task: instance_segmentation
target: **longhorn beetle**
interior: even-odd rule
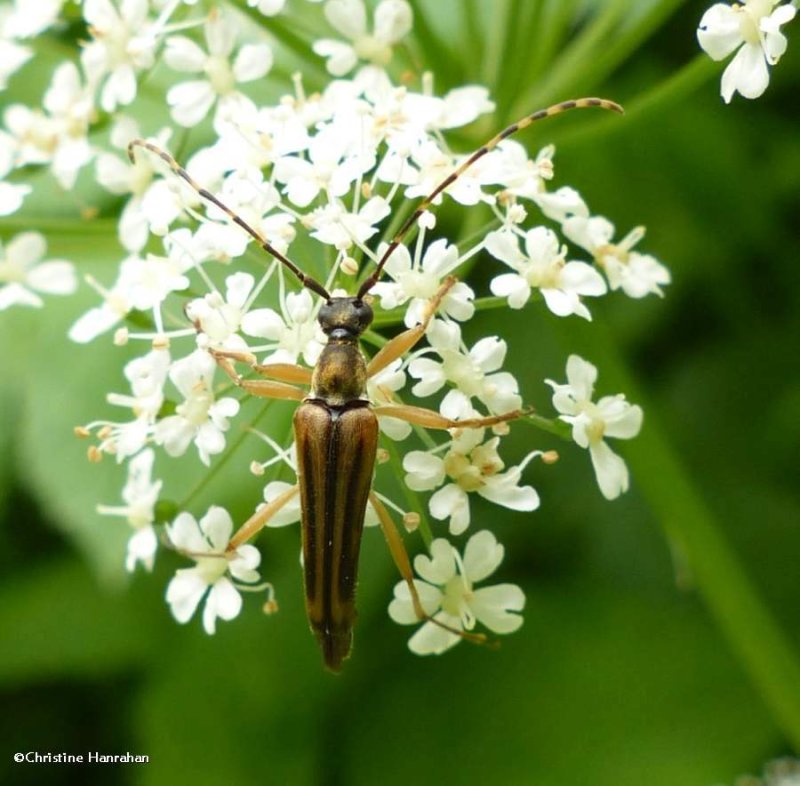
[[[321,648],[325,667],[338,672],[351,651],[358,558],[367,502],[374,506],[397,568],[408,585],[417,616],[474,642],[485,642],[485,636],[453,629],[430,617],[423,608],[415,587],[409,558],[390,515],[371,488],[377,448],[379,415],[391,416],[429,429],[482,428],[518,418],[524,412],[517,410],[494,416],[452,420],[428,409],[404,405],[371,406],[366,397],[366,381],[417,345],[454,280],[447,278],[429,303],[421,323],[397,335],[367,362],[359,347],[359,338],[373,321],[373,310],[365,297],[380,279],[388,259],[435,198],[503,140],[537,121],[572,109],[596,107],[622,113],[620,105],[595,97],[563,102],[535,112],[506,128],[467,158],[428,194],[399,228],[373,270],[353,296],[334,297],[317,281],[310,277],[209,191],[201,187],[169,154],[147,141],[135,138],[128,146],[129,159],[135,162],[135,148],[142,147],[155,154],[204,199],[216,206],[297,277],[301,284],[324,299],[317,319],[328,340],[313,370],[290,364],[259,365],[253,355],[243,352],[210,350],[220,367],[240,389],[258,397],[301,401],[293,420],[297,454],[297,484],[257,511],[234,535],[228,545],[228,553],[257,534],[272,516],[300,492],[305,603],[309,622]],[[253,372],[268,379],[245,379],[235,371],[234,362],[247,363]],[[299,385],[311,385],[308,394]]]

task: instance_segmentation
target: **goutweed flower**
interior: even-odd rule
[[[233,522],[227,511],[220,507],[211,507],[198,523],[189,513],[182,513],[165,529],[174,548],[195,562],[194,567],[179,569],[167,588],[166,599],[176,620],[181,623],[188,623],[201,601],[205,600],[202,617],[204,630],[210,634],[214,634],[217,619],[230,620],[237,617],[242,607],[241,589],[250,590],[259,579],[258,567],[261,559],[260,552],[252,545],[242,545],[230,553],[225,551],[233,531]]]
[[[476,588],[474,585],[486,579],[498,568],[504,557],[504,549],[489,530],[483,530],[472,536],[467,543],[462,556],[447,539],[441,538],[434,540],[430,547],[430,556],[418,555],[414,561],[415,570],[422,580],[414,580],[424,611],[433,618],[421,626],[407,643],[411,651],[421,655],[442,653],[462,640],[457,634],[437,624],[441,623],[457,631],[473,631],[479,623],[494,634],[508,634],[518,629],[524,622],[520,613],[524,608],[525,598],[521,588],[512,584],[502,584]],[[389,607],[389,614],[395,622],[406,625],[418,623],[407,584],[401,582],[395,586],[394,598]]]
[[[787,40],[780,28],[796,16],[796,8],[790,3],[783,3],[779,0],[747,0],[742,4],[717,3],[707,10],[701,19],[697,32],[697,37],[701,47],[715,60],[722,60],[735,52],[734,56],[723,73],[720,93],[727,104],[736,92],[746,98],[754,99],[762,95],[769,84],[769,67],[777,64],[787,47]]]
[[[558,182],[553,145],[531,153],[520,142],[506,138],[471,159],[451,134],[480,119],[493,128],[494,101],[486,87],[471,83],[440,92],[431,73],[421,72],[410,39],[415,16],[406,0],[300,2],[310,23],[291,35],[297,51],[307,30],[327,31],[306,42],[312,74],[284,56],[277,15],[294,13],[285,0],[251,0],[207,10],[202,3],[176,0],[89,0],[68,6],[48,0],[35,15],[19,1],[0,23],[0,89],[24,75],[35,49],[30,38],[66,20],[84,25],[83,46],[55,64],[41,95],[6,107],[0,130],[0,215],[13,215],[36,197],[45,176],[71,197],[88,223],[98,212],[119,240],[119,251],[90,272],[62,259],[45,260],[44,239],[33,230],[11,238],[0,252],[0,310],[16,304],[47,306],[48,295],[71,294],[82,275],[89,298],[68,332],[74,342],[127,353],[104,396],[110,412],[78,429],[94,462],[110,455],[120,466],[122,504],[99,506],[100,513],[123,518],[132,529],[124,565],[151,568],[162,543],[195,563],[170,580],[166,599],[177,621],[186,623],[202,604],[205,631],[241,613],[241,591],[257,584],[260,553],[249,541],[302,518],[297,446],[285,418],[272,416],[270,396],[294,402],[320,394],[309,386],[325,343],[343,338],[336,328],[324,334],[319,319],[326,298],[361,291],[376,315],[362,342],[368,363],[396,337],[406,351],[383,356],[355,395],[358,406],[372,406],[380,423],[374,490],[366,511],[366,525],[398,518],[425,548],[415,561],[424,611],[447,628],[426,620],[410,641],[415,653],[443,652],[480,625],[495,633],[510,633],[522,624],[523,592],[513,584],[478,587],[500,565],[505,549],[486,528],[458,546],[440,536],[460,537],[484,518],[487,505],[529,514],[541,505],[538,480],[552,462],[552,437],[570,423],[575,442],[590,450],[603,494],[612,499],[628,487],[627,469],[604,439],[636,435],[642,412],[618,396],[592,401],[595,368],[572,356],[566,386],[553,383],[555,415],[533,414],[527,404],[534,391],[517,374],[511,337],[480,330],[479,312],[495,307],[544,308],[561,318],[590,318],[589,303],[620,290],[634,298],[663,293],[670,274],[655,258],[633,249],[643,234],[639,228],[615,244],[611,223],[592,213],[576,188]],[[235,534],[216,470],[224,463],[262,477],[264,490],[253,499],[253,519]],[[468,237],[457,237],[437,215],[439,209],[475,210],[485,217]],[[211,507],[204,514],[179,483],[171,461],[203,473],[199,486]],[[404,624],[417,622],[408,584],[397,588],[391,617]],[[523,418],[531,428],[524,449],[505,440]],[[408,202],[430,196],[415,214]],[[482,273],[466,282],[473,264]]]
[[[595,366],[576,355],[571,355],[567,362],[567,384],[559,384],[550,380],[545,381],[553,388],[553,404],[560,414],[560,418],[572,426],[572,437],[579,446],[589,450],[600,490],[607,499],[614,499],[627,490],[629,485],[629,473],[624,460],[611,450],[605,441],[606,438],[630,439],[637,435],[642,425],[643,413],[640,407],[627,402],[624,395],[606,396],[596,402],[592,400],[598,373]]]

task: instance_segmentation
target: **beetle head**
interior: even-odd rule
[[[318,321],[324,333],[333,339],[345,340],[358,338],[369,326],[373,319],[373,311],[371,307],[364,299],[356,297],[333,297],[321,307],[318,316]]]

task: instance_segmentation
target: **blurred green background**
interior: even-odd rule
[[[489,85],[499,110],[453,139],[465,151],[527,110],[583,93],[618,99],[630,110],[623,119],[582,112],[530,130],[521,139],[531,150],[555,141],[557,185],[571,184],[623,234],[640,222],[649,228],[641,247],[669,265],[674,279],[664,300],[632,301],[618,294],[592,305],[595,323],[559,319],[534,308],[484,313],[470,324],[468,341],[491,332],[505,337],[526,400],[550,413],[545,377],[562,380],[566,355],[576,351],[600,367],[599,394],[624,392],[647,411],[641,438],[619,447],[633,470],[632,492],[612,504],[600,498],[586,454],[525,427],[514,428],[504,455],[511,463],[534,445],[560,449],[561,463],[528,473],[544,502],[533,515],[510,514],[475,503],[473,528],[488,520],[508,552],[497,577],[521,584],[528,598],[524,627],[495,652],[463,644],[443,657],[417,658],[405,648],[410,630],[393,625],[385,612],[397,575],[378,531],[368,531],[364,542],[354,655],[338,678],[323,672],[302,609],[297,528],[271,532],[264,545],[264,573],[277,587],[281,613],[266,619],[252,608],[208,638],[197,621],[177,626],[163,600],[164,586],[181,559],[160,553],[153,576],[121,574],[127,527],[95,513],[95,504],[117,502],[125,473],[111,462],[91,466],[71,427],[107,412],[104,392],[123,389],[121,353],[103,340],[87,348],[67,344],[65,330],[96,298],[85,286],[74,299],[50,299],[44,312],[15,309],[0,317],[0,412],[0,607],[1,783],[195,784],[252,783],[306,785],[494,783],[546,786],[707,786],[726,782],[800,746],[800,643],[798,611],[800,535],[800,297],[800,147],[797,128],[800,81],[800,21],[786,27],[791,42],[762,99],[724,105],[718,94],[721,68],[699,54],[694,31],[708,2],[527,0],[415,0],[416,25],[408,59],[435,71],[437,92],[472,81]],[[85,200],[102,208],[96,222],[80,221],[77,202],[63,197],[45,173],[35,174],[38,190],[20,215],[0,220],[3,239],[26,227],[45,232],[51,252],[108,282],[121,255],[114,236],[115,202],[92,187],[89,170],[81,180]],[[149,765],[14,766],[13,751],[147,753]],[[39,68],[30,65],[2,100],[25,100],[48,81],[53,62],[67,54],[74,29],[39,42]],[[289,30],[303,36],[316,7],[290,0],[290,12],[309,19],[274,24],[287,56],[261,96],[266,101],[288,88],[281,78],[293,68]],[[223,503],[241,520],[260,495],[244,462],[225,469]],[[154,88],[138,106],[147,132],[166,117]],[[474,218],[446,210],[438,229],[456,234]],[[474,285],[485,292],[489,271],[475,267]],[[306,66],[312,87],[320,68]],[[205,143],[200,130],[189,146]]]

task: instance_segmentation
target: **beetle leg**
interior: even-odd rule
[[[232,537],[225,551],[231,552],[254,536],[265,526],[274,515],[297,495],[299,487],[296,484],[282,493],[272,501],[264,505],[253,514],[239,529]]]
[[[246,353],[233,353],[212,351],[212,355],[220,367],[236,386],[257,397],[288,400],[301,401],[307,396],[305,391],[293,385],[278,381],[266,380],[254,380],[246,379],[236,371],[232,361],[240,358],[231,355],[241,356],[241,359],[246,360]],[[254,369],[263,368],[253,365]]]
[[[423,322],[401,333],[392,339],[385,345],[372,357],[367,366],[367,377],[372,377],[384,369],[397,359],[401,357],[418,343],[424,335],[432,318],[449,290],[455,285],[456,279],[451,276],[445,279],[439,289],[428,303],[423,314]]]
[[[246,363],[256,373],[262,376],[288,383],[307,385],[311,383],[312,370],[302,366],[286,363],[258,364],[254,355],[248,352],[221,350],[211,350],[210,353],[223,370],[232,377],[233,365],[230,361]]]
[[[433,429],[482,428],[513,420],[528,414],[531,410],[514,410],[500,415],[456,420],[445,417],[433,410],[409,405],[386,405],[374,407],[373,412],[378,416],[386,416],[396,418],[417,425]]]
[[[485,634],[468,632],[454,628],[434,618],[424,610],[414,582],[414,578],[410,560],[400,535],[389,513],[374,491],[370,491],[369,499],[377,514],[392,557],[398,570],[409,588],[411,598],[415,613],[420,621],[430,622],[451,633],[471,642],[481,644],[491,644]]]

